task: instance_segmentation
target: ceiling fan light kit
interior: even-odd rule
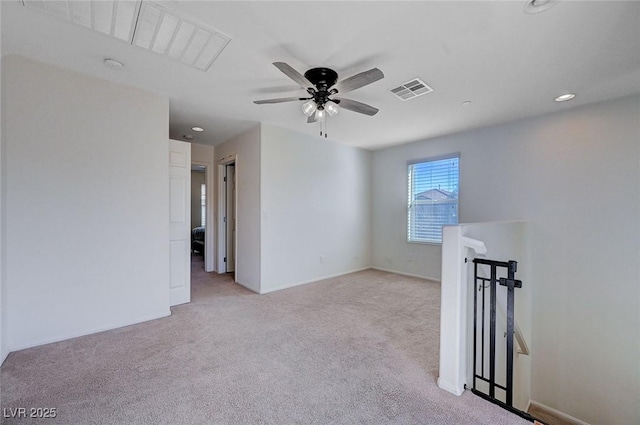
[[[303,104],[302,107],[303,112],[306,116],[310,116],[314,114],[317,109],[317,107],[316,103],[312,100],[309,100]]]
[[[335,116],[341,108],[370,116],[376,115],[378,109],[363,103],[349,99],[333,97],[335,95],[352,91],[382,79],[384,75],[377,67],[339,81],[337,72],[329,68],[321,67],[309,69],[303,75],[284,62],[274,62],[273,65],[290,78],[306,91],[310,97],[294,97],[260,100],[254,101],[255,104],[263,104],[280,103],[296,101],[304,101],[302,108],[303,113],[308,117],[307,123],[320,122],[321,126],[320,135],[327,137],[326,128],[326,116]]]
[[[334,116],[338,113],[340,109],[338,105],[334,102],[332,101],[328,101],[324,106],[324,108],[330,116]]]

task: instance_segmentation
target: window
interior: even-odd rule
[[[205,184],[201,184],[201,226],[204,227],[206,222],[206,186]]]
[[[449,156],[409,163],[408,168],[408,242],[442,243],[442,225],[458,224],[459,165],[459,153]]]

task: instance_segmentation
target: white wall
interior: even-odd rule
[[[205,183],[205,175],[204,171],[191,171],[191,229],[201,226],[201,185]]]
[[[263,124],[261,144],[261,204],[262,210],[261,263],[261,292],[263,293],[366,268],[370,265],[371,152],[347,146],[321,138],[291,131]]]
[[[460,222],[472,222],[523,219],[530,221],[533,289],[532,370],[532,399],[589,423],[627,424],[640,422],[640,413],[637,406],[640,384],[640,286],[638,277],[640,272],[640,97],[635,96],[501,125],[400,146],[374,152],[373,165],[373,265],[431,277],[440,276],[440,246],[406,244],[406,161],[460,151]],[[418,257],[411,263],[406,262],[406,252],[413,252]]]
[[[169,315],[168,224],[168,99],[138,90],[13,56],[3,58],[3,117],[4,171],[2,201],[5,207],[5,247],[7,334],[9,350],[15,350]]]
[[[260,159],[260,127],[256,126],[222,144],[216,146],[214,153],[216,165],[223,159],[237,156],[235,169],[236,177],[237,214],[236,231],[237,244],[236,249],[236,281],[246,287],[256,292],[260,292]],[[219,200],[219,185],[216,181],[214,200],[217,212]],[[221,222],[223,215],[218,215],[218,229],[223,226]],[[219,258],[217,258],[217,271],[221,270]]]
[[[8,354],[8,350],[6,346],[6,333],[5,329],[6,323],[6,313],[4,289],[5,274],[4,270],[5,242],[3,229],[5,216],[4,211],[4,205],[2,201],[2,196],[0,196],[0,366]],[[4,138],[3,127],[1,123],[4,119],[0,119],[0,195],[2,192],[2,187],[4,183],[4,169],[3,162]],[[0,117],[3,116],[2,86],[0,83]],[[0,59],[0,81],[2,78],[2,62]],[[1,17],[1,8],[0,6],[0,19]],[[1,50],[0,55],[1,58]]]
[[[215,164],[236,157],[237,224],[236,281],[257,292],[263,293],[365,268],[370,265],[371,152],[263,124],[215,147]],[[218,233],[223,234],[222,214],[218,218]],[[216,183],[216,209],[219,202],[219,185]]]
[[[372,162],[372,264],[374,268],[436,280],[440,280],[441,268],[441,260],[440,245],[407,243],[407,160],[423,158],[438,155],[439,150],[428,145],[409,144],[393,148],[374,151]],[[447,149],[447,153],[456,152],[456,149]]]
[[[206,167],[205,175],[206,181],[206,214],[205,253],[205,271],[210,272],[215,270],[215,237],[216,223],[214,203],[216,167],[214,165],[214,146],[203,145],[192,143],[191,146],[192,160],[192,164],[202,165]]]
[[[214,159],[214,146],[197,144],[195,143],[191,143],[192,149],[192,163],[196,162],[197,163],[211,163]]]

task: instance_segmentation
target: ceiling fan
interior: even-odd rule
[[[321,67],[310,69],[303,75],[286,63],[282,62],[274,62],[273,65],[307,91],[310,97],[293,97],[259,100],[254,101],[255,104],[268,104],[298,101],[305,101],[302,106],[303,113],[308,116],[307,123],[321,122],[321,130],[320,135],[326,135],[326,121],[327,115],[334,116],[341,108],[370,116],[374,115],[380,110],[369,105],[350,99],[334,97],[334,95],[349,92],[370,84],[383,78],[384,74],[377,67],[357,74],[338,82],[338,74],[332,69]]]

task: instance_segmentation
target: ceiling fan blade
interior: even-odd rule
[[[274,62],[273,65],[275,66],[282,72],[302,87],[306,89],[314,89],[314,85],[305,77],[289,65],[283,62]]]
[[[379,110],[379,109],[363,103],[354,100],[341,98],[333,98],[334,102],[338,103],[341,108],[349,110],[363,114],[371,116],[375,115]]]
[[[273,99],[257,100],[253,102],[256,104],[269,104],[280,103],[296,101],[300,101],[312,99],[311,98],[289,97],[285,98],[277,98]]]
[[[312,115],[308,117],[307,122],[308,124],[318,122],[315,117],[316,115],[315,113],[313,114]]]
[[[344,93],[355,90],[362,87],[384,78],[382,71],[377,68],[373,68],[373,69],[359,73],[350,77],[340,81],[333,86],[332,89],[336,89],[339,93]]]

